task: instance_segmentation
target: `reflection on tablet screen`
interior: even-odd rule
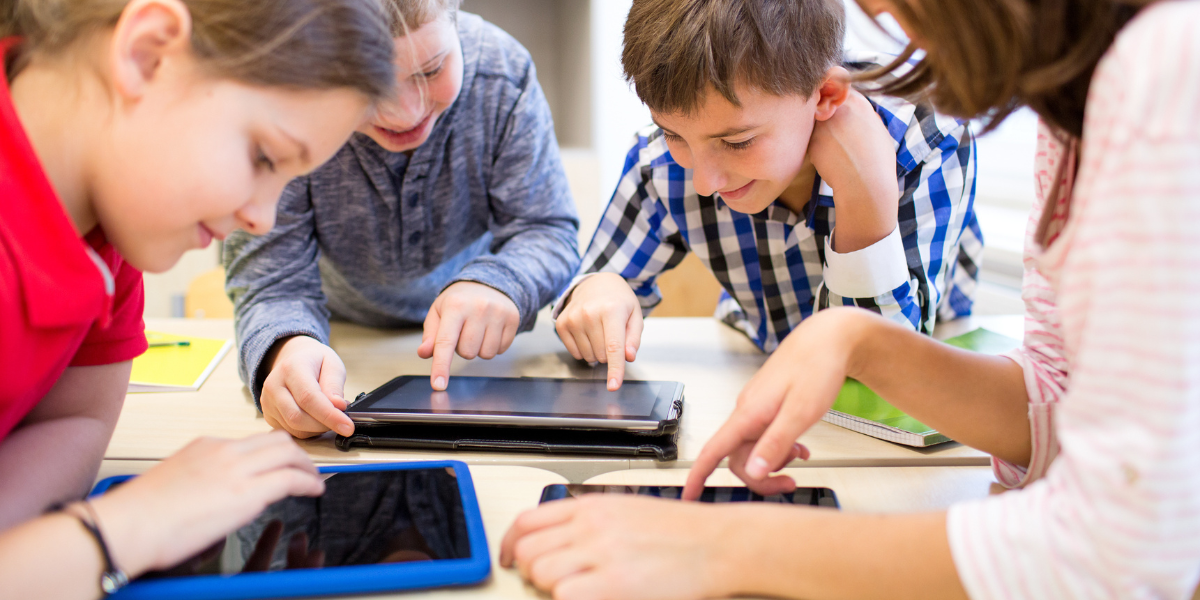
[[[607,391],[604,381],[576,380],[480,378],[463,377],[451,378],[444,392],[433,392],[427,377],[414,378],[384,395],[355,408],[360,412],[378,411],[532,415],[585,415],[610,418],[637,417],[647,418],[651,415],[663,382],[628,381],[616,392]]]
[[[231,574],[291,569],[468,558],[471,554],[459,488],[452,468],[336,473],[326,479],[326,493],[319,498],[287,498],[270,506],[252,522],[196,556],[170,570],[146,574],[142,579],[212,574]]]

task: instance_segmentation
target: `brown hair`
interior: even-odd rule
[[[462,0],[384,0],[384,5],[388,15],[388,25],[393,37],[402,37],[428,23],[448,13],[455,20]]]
[[[390,95],[394,79],[394,44],[385,25],[385,16],[378,0],[182,0],[192,17],[192,48],[202,65],[215,75],[256,85],[314,89],[349,88],[359,91],[374,102]],[[0,36],[23,36],[20,53],[9,74],[15,73],[33,55],[55,56],[68,50],[77,39],[116,25],[129,0],[0,0]]]
[[[1062,135],[1078,138],[1082,135],[1084,105],[1094,68],[1119,31],[1148,0],[994,0],[967,2],[960,0],[889,0],[900,19],[928,43],[927,54],[909,71],[879,85],[879,92],[905,96],[927,96],[939,110],[961,118],[988,118],[986,133],[1020,106],[1029,106]],[[912,43],[893,64],[865,75],[866,79],[877,79],[898,69],[918,49]]]
[[[811,95],[820,84],[829,68],[841,62],[845,12],[840,0],[635,0],[625,23],[622,59],[626,79],[634,85],[637,95],[652,111],[688,114],[697,108],[710,85],[735,106],[741,106],[734,89],[739,82],[776,95]]]

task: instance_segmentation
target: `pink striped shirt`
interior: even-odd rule
[[[1025,346],[1010,356],[1023,367],[1029,396],[1033,452],[1028,470],[996,459],[993,465],[1002,484],[1024,489],[953,507],[948,516],[949,541],[958,570],[971,598],[1188,598],[1200,579],[1200,2],[1176,0],[1148,7],[1123,30],[1096,69],[1089,93],[1077,178],[1063,182],[1070,203],[1045,198],[1065,149],[1042,130],[1037,161],[1039,194],[1027,235],[1023,297],[1027,308]],[[1043,250],[1032,236],[1046,201],[1057,203],[1050,244]]]

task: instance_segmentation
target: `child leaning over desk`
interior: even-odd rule
[[[249,521],[268,504],[290,494],[319,495],[325,487],[306,455],[284,434],[264,434],[237,441],[199,440],[112,492],[91,501],[81,501],[93,483],[128,389],[131,359],[145,351],[141,270],[160,272],[172,266],[186,250],[204,246],[240,227],[262,235],[273,225],[278,196],[288,181],[317,167],[343,144],[373,103],[386,95],[393,77],[392,45],[378,4],[359,0],[130,0],[7,0],[0,2],[0,51],[5,79],[0,80],[0,365],[5,366],[0,408],[0,596],[16,598],[94,598],[147,571],[169,567]],[[40,515],[63,502],[63,511]]]
[[[766,3],[775,21],[756,31],[754,5],[740,0],[715,0],[699,5],[689,0],[636,0],[627,19],[623,59],[624,71],[656,122],[638,134],[627,156],[624,173],[584,257],[581,272],[555,307],[557,329],[564,345],[576,358],[609,363],[609,389],[616,389],[623,379],[624,363],[635,359],[644,317],[661,299],[655,279],[694,252],[725,288],[716,316],[747,334],[763,351],[772,352],[803,319],[829,306],[853,305],[874,311],[919,332],[931,333],[937,320],[970,315],[983,243],[973,207],[975,172],[974,140],[967,122],[936,114],[929,105],[882,97],[869,100],[850,86],[848,69],[874,69],[893,57],[843,55],[844,12],[840,2],[802,0]]]
[[[226,246],[227,290],[235,304],[240,371],[269,424],[303,438],[331,430],[349,436],[354,425],[344,413],[345,365],[328,345],[330,316],[378,328],[425,324],[419,355],[432,360],[431,385],[445,390],[452,356],[491,358],[508,349],[517,333],[532,329],[537,313],[566,284],[578,265],[576,214],[560,159],[551,116],[528,52],[511,37],[476,15],[458,12],[458,0],[386,0],[408,18],[394,22],[398,75],[392,99],[323,168],[289,185],[280,204],[276,230],[265,236],[234,235]]]
[[[1018,105],[1032,106],[1042,119],[1036,162],[1037,200],[1029,221],[1025,258],[1026,333],[1023,347],[1004,357],[981,355],[944,345],[860,310],[826,310],[797,327],[743,391],[733,415],[701,452],[688,478],[685,497],[697,498],[707,477],[727,455],[730,469],[761,494],[793,489],[794,480],[773,473],[787,464],[797,439],[828,410],[847,375],[863,381],[895,405],[954,439],[993,454],[994,473],[1004,486],[1023,488],[924,514],[870,515],[774,506],[702,506],[627,497],[554,502],[520,517],[503,544],[501,563],[512,564],[558,600],[661,597],[684,598],[742,595],[796,598],[1193,598],[1200,575],[1200,302],[1200,1],[1142,3],[1086,0],[859,0],[870,15],[889,11],[927,55],[891,92],[928,92],[940,107],[966,117],[1002,118]]]

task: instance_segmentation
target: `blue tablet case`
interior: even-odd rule
[[[321,467],[320,473],[332,473],[449,468],[454,470],[459,488],[471,554],[469,558],[372,565],[359,565],[231,575],[204,575],[134,582],[110,597],[116,600],[132,600],[170,598],[174,600],[224,600],[305,597],[389,592],[480,583],[490,575],[491,560],[477,498],[467,464],[457,461],[390,463]],[[134,477],[128,475],[106,478],[96,485],[90,496],[103,495],[111,486]]]

